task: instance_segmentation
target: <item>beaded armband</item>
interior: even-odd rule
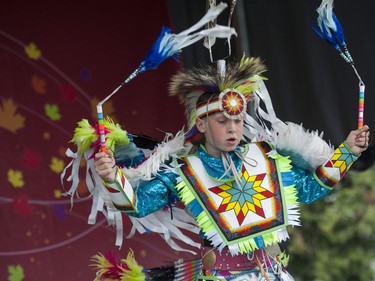
[[[317,168],[314,175],[315,179],[323,186],[327,188],[332,189],[344,176],[351,166],[359,157],[359,155],[354,154],[344,141],[339,147],[335,149],[333,156],[326,162],[322,165]]]
[[[109,194],[111,200],[114,206],[117,209],[123,212],[132,212],[136,211],[135,202],[135,196],[134,191],[131,185],[124,175],[120,168],[117,168],[116,176],[114,182],[110,182],[102,181]]]

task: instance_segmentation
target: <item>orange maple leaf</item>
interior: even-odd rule
[[[0,127],[1,127],[13,133],[16,133],[18,129],[24,128],[24,124],[25,118],[22,114],[16,113],[18,107],[14,104],[12,99],[10,98],[11,99],[7,99],[1,104],[0,105]]]
[[[31,85],[35,92],[39,94],[45,94],[46,92],[46,81],[42,78],[37,75],[33,75],[31,79]]]

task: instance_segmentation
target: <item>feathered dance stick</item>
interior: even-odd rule
[[[97,272],[96,273],[96,277],[94,281],[129,281],[127,280],[136,281],[140,281],[149,280],[146,275],[145,271],[141,265],[139,265],[135,259],[133,251],[130,249],[126,259],[121,259],[117,254],[109,253],[104,254],[99,253],[91,258],[92,264],[91,264]]]
[[[172,34],[170,28],[164,27],[161,32],[161,33],[137,69],[128,77],[109,95],[97,105],[97,112],[100,134],[101,151],[106,152],[105,134],[103,112],[102,107],[103,103],[109,99],[113,95],[124,85],[133,79],[139,74],[150,69],[155,70],[162,62],[168,58],[172,58],[176,59],[179,52],[184,48],[196,42],[205,37],[209,36],[217,38],[229,38],[233,35],[236,35],[235,29],[230,27],[217,25],[211,28],[194,33],[192,33],[201,28],[207,23],[215,19],[228,5],[224,3],[220,3],[220,4],[208,10],[204,17],[194,25],[188,29],[178,34]]]
[[[137,262],[134,255],[134,253],[130,248],[126,259],[121,259],[118,254],[109,252],[104,254],[98,253],[91,258],[92,263],[91,265],[96,271],[96,277],[94,281],[171,281],[181,281],[196,280],[196,277],[201,270],[201,260],[198,259],[187,261],[180,259],[173,264],[165,266],[146,269]]]
[[[334,46],[344,60],[351,65],[353,69],[359,80],[359,92],[358,115],[358,128],[363,127],[364,107],[365,85],[355,67],[354,62],[345,42],[343,29],[333,10],[333,0],[323,0],[321,4],[317,9],[318,14],[318,18],[317,20],[318,26],[313,25],[313,28],[318,35],[322,38],[326,40],[330,45]]]

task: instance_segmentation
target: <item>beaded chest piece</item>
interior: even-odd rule
[[[180,172],[184,180],[177,186],[182,200],[194,216],[199,226],[212,244],[220,249],[228,246],[232,254],[247,253],[284,240],[288,237],[285,227],[290,224],[298,224],[298,218],[289,217],[288,215],[295,212],[297,206],[294,186],[290,185],[285,181],[290,173],[287,159],[277,154],[266,156],[272,150],[266,142],[248,144],[244,153],[244,160],[239,172],[240,183],[233,180],[219,181],[211,177],[206,171],[201,160],[196,156],[191,156],[177,160],[179,165],[181,165]],[[256,159],[256,165],[250,165],[245,159]]]

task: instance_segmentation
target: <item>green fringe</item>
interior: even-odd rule
[[[279,154],[274,154],[269,156],[271,158],[277,160],[277,162],[279,178],[282,179],[281,174],[281,173],[290,172],[292,167],[290,164],[291,164],[291,159],[290,161],[289,157],[285,157]],[[298,205],[298,201],[297,192],[294,185],[282,185],[285,187],[283,188],[285,201],[287,205]]]
[[[192,202],[195,198],[193,195],[193,194],[187,187],[186,183],[183,181],[182,181],[178,184],[177,184],[175,188],[176,188],[179,193],[180,199],[187,205]]]
[[[279,260],[280,260],[284,267],[287,267],[289,263],[289,258],[290,258],[288,254],[287,255],[285,251],[283,252],[281,252],[278,256]]]

